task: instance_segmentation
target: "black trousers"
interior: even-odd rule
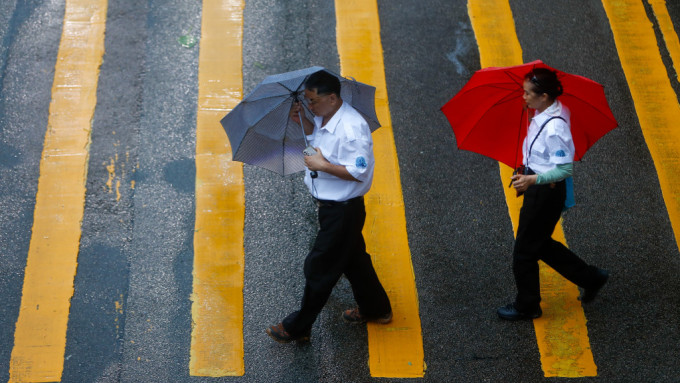
[[[515,306],[519,311],[525,312],[537,309],[541,300],[540,293],[539,271],[538,260],[541,260],[574,284],[584,288],[595,287],[599,281],[596,267],[589,265],[562,244],[551,237],[561,215],[566,195],[565,181],[554,184],[544,185],[533,185],[525,192],[523,205],[521,209],[516,239],[513,254],[513,271],[517,288],[517,294]]]
[[[374,270],[370,256],[367,252],[362,232],[366,216],[363,196],[344,202],[337,203],[330,202],[320,203],[318,214],[320,229],[312,249],[305,258],[304,271],[306,282],[300,310],[292,313],[283,320],[283,326],[291,336],[298,336],[309,332],[315,320],[330,296],[333,288],[343,274],[347,277],[362,315],[368,318],[383,316],[391,311],[389,299]]]

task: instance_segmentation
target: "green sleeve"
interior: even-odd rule
[[[536,184],[547,184],[560,181],[571,176],[573,172],[573,163],[568,163],[566,164],[559,164],[554,168],[544,173],[537,176]]]

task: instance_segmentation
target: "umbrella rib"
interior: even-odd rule
[[[311,75],[307,75],[304,80],[300,83],[295,91],[294,91],[296,95],[299,92],[309,77]]]
[[[517,91],[511,91],[513,92],[509,94],[504,96],[504,97],[495,102],[492,106],[496,106],[501,105],[505,103],[515,101],[518,96],[514,94]]]
[[[518,76],[515,77],[515,74],[509,71],[504,71],[504,72],[511,80],[512,81],[521,88],[523,88],[523,81],[520,83],[517,79],[520,77]]]
[[[242,100],[242,103],[246,104],[246,103],[250,104],[251,103],[259,102],[263,100],[277,98],[285,97],[287,98],[291,96],[291,93],[284,93],[286,94],[281,94],[266,96],[260,97],[262,98],[250,99],[246,99]]]
[[[566,93],[562,96],[567,96],[572,97],[582,102],[588,107],[595,111],[596,111],[607,119],[617,124],[618,127],[618,123],[614,117],[609,115],[598,108],[597,108],[590,103],[578,96],[568,92],[564,92]],[[569,106],[568,102],[564,104],[568,106]]]
[[[469,89],[464,90],[456,95],[456,98],[461,97],[467,93],[473,91],[475,91],[485,87],[499,89],[504,91],[508,91],[514,92],[514,89],[509,89],[498,84],[483,84],[478,86],[472,87]],[[517,84],[511,83],[502,83],[505,84],[511,85],[515,85]],[[522,90],[521,86],[518,90]]]
[[[516,93],[514,91],[509,94],[505,95],[501,98],[497,100],[491,105],[487,108],[485,112],[480,116],[480,120],[490,112],[493,108],[509,102],[515,101],[517,97],[517,96],[512,93]]]
[[[285,153],[285,144],[286,134],[285,134],[288,128],[289,123],[287,120],[286,124],[286,128],[284,130],[284,136],[280,143],[280,147],[281,155],[279,156],[281,160],[281,166],[282,174],[286,174]]]
[[[281,102],[278,103],[274,105],[271,109],[272,110],[274,110],[284,103],[287,102],[290,97],[290,95],[286,96],[288,97],[282,99]],[[265,113],[264,115],[255,121],[251,124],[251,127],[257,125],[260,121],[266,117],[267,117],[268,113]],[[283,97],[281,96],[276,96],[279,97]]]
[[[518,96],[512,95],[517,91],[513,91],[509,94],[504,96],[500,99],[496,101],[488,108],[485,111],[479,118],[479,120],[483,119],[495,106],[501,105],[505,103],[515,101]],[[461,148],[467,140],[470,135],[468,133],[463,140],[458,143],[458,147]],[[524,115],[525,111],[523,107],[522,115]],[[521,125],[521,119],[520,122]],[[515,161],[516,163],[516,158]]]

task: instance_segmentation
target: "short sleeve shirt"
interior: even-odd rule
[[[533,117],[528,129],[527,136],[523,144],[524,164],[538,174],[542,174],[554,168],[558,165],[570,163],[574,161],[575,150],[570,129],[570,113],[567,107],[556,100],[553,104],[540,113]],[[562,117],[550,120],[539,134],[540,127],[552,117]]]
[[[341,179],[331,174],[319,171],[317,179],[312,179],[307,168],[305,176],[305,182],[314,198],[325,200],[343,201],[364,195],[369,191],[372,183],[374,167],[373,143],[370,129],[368,124],[362,116],[351,106],[346,101],[341,106],[331,118],[325,126],[321,126],[323,117],[314,117],[314,132],[308,139],[311,145],[319,148],[326,159],[333,164],[345,166],[349,173],[360,182]]]

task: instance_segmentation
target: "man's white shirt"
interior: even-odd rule
[[[324,157],[333,164],[345,166],[349,173],[360,182],[345,180],[324,172],[319,171],[316,179],[311,178],[309,169],[306,170],[305,183],[314,197],[323,200],[343,201],[364,195],[369,191],[372,183],[374,167],[373,143],[369,126],[360,113],[345,101],[331,118],[325,126],[321,127],[323,117],[314,117],[314,123],[315,127],[312,135],[308,136],[309,144],[320,149]]]

